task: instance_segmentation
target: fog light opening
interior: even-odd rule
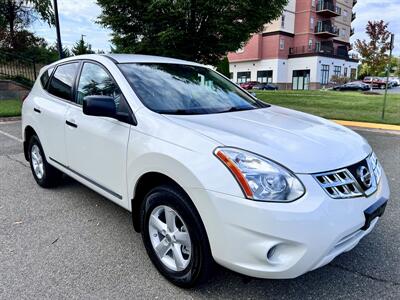
[[[276,245],[272,247],[268,250],[267,254],[267,258],[269,261],[273,261],[273,258],[276,251],[276,247],[277,247]]]
[[[266,256],[267,260],[267,261],[269,264],[276,265],[282,264],[279,247],[280,244],[277,244],[268,249]]]

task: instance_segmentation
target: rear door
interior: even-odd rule
[[[83,98],[87,96],[102,95],[113,96],[117,110],[118,112],[131,112],[117,84],[107,70],[101,65],[97,63],[87,61],[83,63],[80,75],[77,82],[76,93],[76,106],[71,106],[67,112],[65,132],[66,132],[66,145],[68,157],[68,165],[70,169],[95,186],[107,197],[120,204],[126,196],[126,168],[127,148],[130,130],[131,125],[111,118],[84,115],[82,110]]]
[[[64,137],[65,119],[67,110],[69,106],[73,105],[73,88],[75,77],[79,67],[79,62],[70,62],[57,66],[49,82],[41,81],[44,86],[42,95],[35,99],[34,113],[40,118],[39,123],[39,137],[47,157],[50,157],[50,161],[55,160],[65,165],[67,160]],[[47,75],[49,75],[53,69],[49,69]]]

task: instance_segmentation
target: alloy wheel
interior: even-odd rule
[[[150,238],[152,246],[157,256],[164,266],[173,271],[183,271],[189,264],[191,259],[192,253],[190,234],[187,229],[187,227],[182,218],[175,210],[168,206],[162,205],[163,206],[158,206],[151,212],[148,225]]]
[[[33,169],[37,178],[40,179],[42,179],[44,174],[44,164],[42,156],[39,148],[36,144],[32,146],[31,151],[31,157]]]

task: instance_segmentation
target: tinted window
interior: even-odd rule
[[[44,71],[41,77],[40,78],[41,83],[43,88],[46,88],[47,83],[54,69],[54,67],[52,67]]]
[[[58,97],[62,98],[66,100],[73,101],[72,92],[72,88],[74,80],[79,64],[78,62],[74,63],[71,63],[58,66],[53,76],[49,86],[48,91],[52,94]]]
[[[267,106],[254,99],[235,85],[231,81],[224,78],[217,73],[208,68],[196,66],[175,64],[162,64],[150,63],[148,64],[121,64],[119,66],[136,93],[146,107],[152,110],[160,113],[179,114],[200,114],[217,113],[258,108]]]
[[[84,97],[89,96],[101,95],[113,97],[115,102],[117,111],[122,112],[128,112],[127,108],[126,103],[123,99],[122,94],[119,88],[104,68],[96,64],[90,63],[84,63],[79,81],[78,88],[77,103],[82,105]]]

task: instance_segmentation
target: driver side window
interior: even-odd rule
[[[116,107],[117,112],[128,112],[128,107],[119,88],[109,74],[105,71],[103,67],[93,63],[84,63],[80,77],[77,92],[77,96],[76,103],[82,105],[84,97],[89,96],[98,96],[100,95],[113,97]]]

